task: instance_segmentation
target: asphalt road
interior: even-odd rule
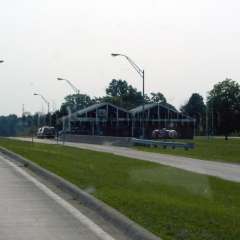
[[[156,153],[150,153],[136,150],[129,148],[120,147],[105,145],[99,145],[80,143],[65,142],[64,145],[69,146],[85,149],[103,152],[107,152],[121,156],[133,158],[157,163],[186,170],[198,173],[207,175],[214,176],[227,180],[238,182],[240,182],[240,164],[234,164],[211,161],[202,160],[168,155]],[[56,140],[50,140],[34,139],[35,142],[38,142],[52,144],[56,144]],[[31,138],[13,138],[15,139],[31,141]],[[63,144],[60,141],[59,144]]]
[[[118,240],[111,236],[81,212],[66,201],[20,167],[14,164],[2,156],[0,154],[0,240]]]

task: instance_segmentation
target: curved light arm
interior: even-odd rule
[[[36,96],[40,96],[46,104],[50,104],[49,103],[46,99],[45,97],[40,94],[36,93],[33,94]]]
[[[47,105],[48,109],[48,114],[49,112],[50,108],[49,110],[50,107],[50,104],[48,100],[47,102],[47,100],[43,95],[36,93],[32,94],[35,96],[40,96],[42,99]]]
[[[57,80],[62,81],[66,81],[76,94],[80,94],[78,93],[80,92],[78,88],[71,83],[72,82],[67,79],[61,78],[57,78]]]
[[[132,59],[127,56],[123,54],[119,54],[114,53],[110,54],[114,57],[120,56],[125,57],[132,66],[138,73],[142,78],[144,74],[144,72]]]

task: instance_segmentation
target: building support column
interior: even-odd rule
[[[134,137],[134,133],[135,123],[135,115],[134,118],[132,120],[132,137]]]

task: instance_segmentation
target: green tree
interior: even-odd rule
[[[198,130],[198,134],[202,134],[204,130],[205,115],[206,111],[206,107],[204,103],[203,97],[199,94],[197,93],[193,93],[189,99],[186,104],[181,107],[181,111],[185,113],[196,120],[196,127]]]
[[[106,93],[108,96],[115,97],[119,97],[123,96],[127,94],[130,86],[128,84],[125,80],[120,80],[122,79],[118,80],[114,79],[109,83],[109,85],[106,89]]]
[[[207,101],[207,107],[212,110],[215,124],[219,134],[224,134],[227,140],[229,134],[235,131],[240,131],[240,85],[235,81],[231,79],[225,79],[225,80],[216,84],[213,88],[209,93]]]
[[[91,99],[91,97],[85,94],[73,94],[71,95],[67,95],[64,99],[64,101],[62,105],[61,106],[60,111],[57,115],[60,117],[67,115],[70,112],[74,112],[84,108],[95,103],[95,100],[93,99]]]
[[[131,85],[130,85],[124,80],[118,79],[120,80],[113,79],[110,83],[108,87],[106,89],[106,93],[107,95],[103,97],[96,100],[98,102],[110,102],[116,105],[123,107],[127,109],[131,109],[138,106],[142,104],[143,102],[142,92],[138,90]],[[164,104],[168,107],[172,108],[176,111],[175,107],[167,103],[167,101],[163,94],[159,92],[154,93],[152,92],[149,97],[146,93],[144,99],[145,104],[150,103],[160,103]]]
[[[116,105],[129,109],[133,108],[141,104],[142,104],[142,93],[135,88],[131,85],[130,85],[124,80],[119,80],[113,79],[110,83],[108,87],[106,89],[106,96],[100,99],[100,101],[110,102]]]
[[[151,102],[158,103],[167,103],[167,101],[165,97],[162,93],[159,92],[155,93],[152,92],[150,95],[151,95],[150,100]]]

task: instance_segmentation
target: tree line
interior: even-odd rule
[[[118,106],[129,110],[142,104],[143,102],[142,92],[138,90],[131,85],[130,85],[124,80],[119,80],[113,79],[109,84],[109,85],[106,89],[106,95],[101,97],[95,97],[91,98],[91,97],[85,94],[75,94],[66,96],[58,114],[61,116],[67,115],[69,111],[73,112],[84,108],[97,103],[108,102]],[[174,106],[170,105],[163,94],[159,92],[153,93],[153,92],[149,95],[145,94],[144,99],[145,104],[149,103],[160,102],[174,108]]]
[[[200,94],[194,92],[186,104],[181,107],[181,111],[196,119],[196,128],[199,135],[203,135],[204,133],[208,135],[224,135],[226,139],[231,134],[240,135],[240,85],[235,81],[231,79],[225,79],[225,80],[214,85],[212,90],[208,92],[206,103],[204,103],[203,98]]]
[[[24,115],[21,117],[17,117],[16,115],[0,116],[0,136],[13,136],[33,133],[39,126],[51,124],[60,130],[62,124],[57,120],[71,112],[74,112],[80,110],[93,104],[104,102],[108,102],[127,109],[131,109],[140,105],[143,103],[142,93],[124,80],[119,80],[113,79],[107,87],[105,96],[93,98],[86,94],[73,94],[65,97],[60,109],[51,114],[45,115],[41,115],[37,113],[33,115]],[[239,134],[240,130],[240,85],[235,81],[231,79],[225,79],[225,80],[214,85],[212,90],[208,92],[207,100],[204,104],[204,98],[198,93],[193,93],[185,104],[179,109],[184,113],[195,119],[195,129],[197,135],[223,135],[227,136],[234,133]],[[145,94],[144,99],[144,104],[153,103],[160,103],[176,110],[176,108],[170,104],[161,92],[153,92],[149,95]]]

